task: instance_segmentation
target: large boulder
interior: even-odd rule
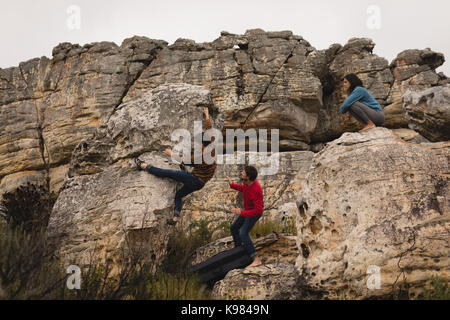
[[[296,240],[296,236],[272,233],[267,236],[254,239],[255,248],[264,265],[249,269],[236,269],[228,272],[224,279],[215,283],[213,289],[212,294],[215,299],[225,299],[234,300],[238,299],[255,300],[268,300],[299,299],[302,287],[297,284],[299,279],[298,274],[294,266],[295,260],[299,253],[297,247]],[[213,242],[196,250],[192,263],[193,265],[204,261],[218,253],[233,248],[234,244],[231,236]]]
[[[392,61],[390,65],[394,79],[387,103],[393,103],[401,99],[403,95],[407,90],[414,91],[420,91],[439,84],[440,76],[434,71],[444,63],[445,59],[442,53],[435,52],[428,48],[423,50],[413,49],[405,50],[398,54],[396,58]]]
[[[179,39],[172,45],[164,49],[142,74],[138,81],[132,86],[125,100],[164,83],[183,83],[200,84],[209,87],[213,95],[213,99],[221,114],[219,127],[234,128],[240,127],[249,128],[279,128],[281,140],[288,140],[308,142],[317,122],[317,116],[322,103],[322,89],[320,81],[305,62],[309,53],[314,50],[309,43],[289,31],[279,32],[266,32],[260,29],[248,30],[243,36],[222,32],[221,37],[210,43],[198,44],[191,40]]]
[[[435,52],[428,48],[423,50],[413,49],[405,50],[399,53],[395,59],[391,62],[390,67],[394,80],[391,87],[386,101],[387,105],[384,109],[386,119],[384,126],[390,128],[404,128],[408,127],[408,119],[402,106],[402,96],[408,91],[422,91],[434,86],[441,85],[446,78],[445,75],[438,75],[435,70],[444,63],[445,59],[442,53]]]
[[[345,133],[338,139],[329,143],[323,150],[314,156],[312,166],[298,200],[299,210],[297,221],[298,246],[301,251],[296,263],[296,267],[309,289],[324,298],[380,298],[397,297],[400,291],[406,291],[412,297],[418,297],[433,275],[438,275],[445,281],[449,281],[448,232],[450,225],[450,208],[448,198],[450,192],[449,175],[450,142],[416,144],[404,142],[388,129],[375,128],[362,133]]]
[[[120,47],[113,43],[104,42],[89,44],[82,47],[77,45],[63,44],[53,49],[53,64],[61,65],[57,87],[54,93],[45,99],[45,107],[40,110],[43,138],[48,148],[49,160],[51,166],[61,162],[67,164],[70,160],[73,149],[82,139],[93,134],[98,125],[106,122],[116,107],[122,103],[122,98],[127,92],[129,87],[157,54],[167,43],[163,41],[153,40],[143,37],[135,37],[125,40]]]
[[[183,84],[172,84],[159,87],[118,107],[106,123],[98,128],[92,138],[83,139],[75,149],[70,167],[69,179],[63,185],[51,215],[47,232],[48,239],[57,245],[59,254],[64,262],[85,265],[92,256],[102,260],[111,259],[116,263],[120,258],[121,248],[129,249],[138,246],[149,246],[146,254],[157,267],[164,257],[169,236],[172,229],[166,223],[166,219],[172,216],[174,197],[178,183],[168,178],[159,178],[143,171],[138,171],[132,159],[136,156],[149,163],[162,168],[179,169],[160,149],[164,146],[170,146],[174,144],[170,139],[172,131],[180,128],[189,130],[192,135],[194,121],[201,119],[203,110],[201,105],[209,105],[213,108],[209,90],[202,87]]]
[[[407,91],[403,97],[403,106],[405,111],[405,115],[410,128],[418,132],[431,141],[443,141],[450,140],[450,85],[438,86],[422,91],[417,92]]]
[[[277,263],[246,269],[236,269],[229,272],[223,280],[217,282],[214,287],[212,293],[213,298],[224,300],[297,300],[302,298],[302,289],[298,282],[298,275],[293,264],[285,263]]]

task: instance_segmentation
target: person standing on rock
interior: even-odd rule
[[[247,268],[255,267],[263,264],[258,256],[251,239],[249,233],[253,227],[263,214],[263,194],[262,189],[259,183],[256,179],[258,172],[253,166],[247,166],[241,171],[241,176],[244,181],[242,186],[231,182],[231,179],[227,176],[230,188],[243,192],[244,202],[244,210],[237,208],[232,208],[231,212],[239,216],[230,228],[234,243],[236,247],[243,245],[251,258],[253,258],[253,261]]]
[[[192,154],[190,164],[181,161],[181,165],[193,166],[192,172],[189,172],[181,170],[174,170],[158,168],[145,163],[138,158],[135,158],[135,162],[139,170],[146,170],[147,172],[159,177],[167,177],[179,182],[183,182],[183,187],[178,190],[175,195],[174,215],[172,219],[167,219],[167,223],[174,226],[179,220],[182,208],[182,199],[189,194],[195,191],[202,189],[206,183],[208,181],[213,177],[216,167],[216,163],[208,164],[204,161],[203,153],[206,147],[215,140],[213,135],[210,142],[202,139],[202,148],[201,161],[195,161],[197,157]],[[213,128],[209,113],[208,107],[204,107],[206,130]],[[172,157],[172,149],[167,149],[163,152]],[[213,150],[210,155],[215,158],[215,150]]]
[[[354,74],[349,74],[344,77],[343,84],[348,96],[340,107],[340,113],[343,114],[348,111],[354,118],[364,126],[359,132],[361,132],[382,125],[385,119],[384,113],[380,105],[370,93],[364,88],[361,80]]]

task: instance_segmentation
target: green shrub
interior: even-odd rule
[[[52,257],[52,253],[47,245],[43,231],[31,233],[25,231],[23,225],[12,226],[7,224],[0,227],[0,299],[39,299],[54,298],[56,291],[63,286],[66,276],[61,269],[56,258]]]
[[[295,222],[294,218],[289,217],[282,221],[278,220],[272,220],[261,218],[255,225],[250,232],[250,236],[256,238],[263,236],[266,236],[272,233],[284,234],[295,235],[297,234]]]
[[[213,228],[211,227],[212,221],[208,219],[200,219],[202,220],[195,221],[190,225],[187,231],[180,230],[172,235],[169,240],[167,248],[167,253],[166,258],[163,264],[163,268],[166,272],[173,273],[178,273],[190,268],[190,260],[196,249],[211,242],[212,236],[214,232],[219,227]]]
[[[51,248],[47,245],[44,232],[27,232],[22,225],[13,226],[9,224],[0,226],[0,299],[38,299],[93,300],[130,299],[210,299],[210,291],[193,275],[184,271],[169,272],[162,267],[155,273],[155,266],[149,263],[144,251],[134,248],[124,248],[121,252],[119,260],[113,265],[111,258],[104,263],[92,259],[87,266],[81,266],[81,289],[68,289],[66,283],[69,276],[65,268],[55,256]],[[190,245],[203,245],[210,233],[206,224],[202,223],[193,231],[192,236],[194,240]]]
[[[427,300],[450,300],[450,293],[449,289],[448,282],[446,282],[438,276],[433,276],[432,278],[431,287],[424,290],[424,299]]]
[[[46,229],[49,217],[56,199],[56,195],[48,190],[50,189],[46,184],[40,185],[29,184],[21,186],[13,191],[3,194],[2,204],[4,212],[6,215],[5,220],[14,228],[20,226],[24,231],[31,232],[39,232]]]

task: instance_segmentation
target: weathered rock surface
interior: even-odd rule
[[[148,254],[157,267],[164,255],[171,228],[166,224],[166,219],[173,215],[173,201],[177,183],[167,178],[159,178],[145,172],[137,170],[132,158],[141,154],[141,159],[156,166],[164,168],[179,169],[170,159],[161,152],[161,146],[171,146],[170,133],[181,126],[193,133],[193,121],[201,118],[203,110],[199,105],[211,105],[210,92],[202,87],[183,84],[171,84],[162,86],[116,108],[106,124],[99,127],[92,138],[82,140],[76,148],[71,162],[70,177],[64,184],[51,215],[47,232],[48,238],[59,245],[59,254],[67,261],[85,264],[93,251],[96,258],[102,259],[109,258],[117,261],[119,249],[142,243],[149,245]]]
[[[317,122],[317,115],[322,103],[322,90],[320,82],[306,62],[308,53],[314,50],[308,42],[290,32],[265,32],[260,29],[248,30],[244,35],[235,35],[225,32],[212,43],[200,44],[184,39],[177,40],[173,45],[166,48],[149,66],[131,88],[126,98],[132,97],[166,82],[182,82],[203,85],[209,87],[213,95],[213,99],[219,109],[226,128],[246,127],[253,128],[280,128],[282,139],[307,141]]]
[[[27,61],[14,68],[0,69],[0,128],[4,133],[0,140],[0,178],[16,173],[39,172],[50,181],[51,190],[57,192],[66,177],[72,152],[81,140],[92,136],[98,126],[105,123],[121,103],[166,83],[186,83],[205,86],[211,91],[213,101],[218,108],[215,126],[219,129],[233,128],[280,129],[280,151],[317,150],[317,146],[337,138],[344,132],[358,129],[358,123],[348,115],[338,115],[338,108],[344,99],[341,77],[352,71],[361,77],[365,85],[385,109],[387,128],[408,128],[408,121],[402,107],[401,96],[408,90],[422,90],[448,82],[447,76],[434,72],[444,61],[443,54],[429,50],[405,50],[390,64],[384,59],[373,54],[374,42],[366,38],[351,38],[346,45],[334,44],[325,50],[317,50],[306,40],[290,31],[266,32],[260,29],[252,29],[241,35],[222,32],[219,38],[210,43],[197,43],[188,39],[179,39],[169,47],[166,42],[137,36],[124,41],[121,46],[108,42],[91,43],[82,47],[75,44],[63,43],[54,48],[52,60],[44,57]],[[447,140],[438,135],[437,140]]]
[[[317,50],[301,37],[294,35],[290,31],[280,32],[265,32],[260,29],[248,30],[243,36],[222,32],[221,37],[210,43],[198,44],[191,40],[179,39],[172,45],[165,48],[143,73],[130,89],[125,100],[166,82],[201,84],[211,89],[213,100],[219,109],[218,128],[276,128],[280,130],[280,147],[282,151],[291,150],[309,150],[308,144],[330,141],[336,138],[345,131],[355,131],[358,127],[358,123],[348,115],[338,115],[338,108],[345,98],[342,83],[344,75],[351,72],[358,74],[367,88],[383,106],[401,101],[401,96],[409,87],[421,90],[438,84],[441,78],[434,70],[443,62],[443,55],[429,50],[419,50],[410,57],[412,50],[403,52],[391,65],[387,60],[371,53],[375,45],[371,39],[363,38],[351,38],[346,45],[334,44],[325,50]],[[408,127],[401,108],[391,108],[385,117],[387,125],[394,128]],[[404,63],[409,69],[409,76],[394,78],[392,70],[399,71]],[[395,93],[391,92],[395,82]]]
[[[222,32],[220,37],[211,43],[197,43],[188,39],[179,39],[173,44],[141,37],[126,39],[121,46],[106,41],[82,46],[62,42],[53,51],[53,59],[42,57],[20,63],[18,67],[0,70],[0,195],[27,183],[40,184],[48,182],[52,191],[61,190],[50,220],[48,236],[58,244],[64,260],[85,264],[94,248],[98,257],[118,259],[117,250],[126,246],[128,241],[149,245],[149,256],[157,265],[165,255],[165,247],[171,231],[163,222],[172,212],[176,183],[136,171],[131,159],[137,156],[157,166],[178,169],[161,151],[174,145],[170,135],[176,127],[192,131],[194,120],[202,120],[202,104],[209,105],[215,128],[278,129],[280,133],[279,169],[274,173],[257,177],[264,189],[265,218],[283,220],[296,215],[300,255],[291,238],[282,237],[268,246],[259,248],[269,268],[232,272],[215,290],[217,297],[237,298],[229,292],[235,285],[248,298],[274,299],[304,297],[386,297],[406,283],[411,295],[417,295],[434,273],[448,280],[449,146],[449,96],[448,77],[434,70],[444,63],[444,56],[430,49],[402,51],[390,65],[386,59],[373,54],[374,41],[364,38],[352,38],[345,45],[335,44],[324,50],[317,50],[304,39],[289,31],[271,32],[255,29],[240,35]],[[225,176],[238,183],[243,164],[220,164],[205,188],[185,198],[182,224],[206,217],[217,223],[235,220],[229,208],[242,205],[242,195],[228,187]],[[356,73],[383,107],[386,115],[385,126],[395,131],[379,128],[360,134],[342,133],[359,129],[358,123],[348,115],[340,115],[337,110],[344,99],[342,77],[349,72]],[[367,290],[368,265],[381,267],[381,289]],[[256,289],[241,286],[247,276]],[[259,170],[268,166],[258,161],[256,165]],[[292,296],[283,295],[282,290],[293,292]],[[297,265],[292,273],[293,254]],[[249,164],[249,152],[243,156]],[[271,246],[271,254],[264,253]]]
[[[143,37],[135,37],[125,40],[120,47],[113,43],[107,42],[94,43],[83,46],[62,43],[53,49],[53,60],[45,57],[33,59],[22,63],[17,67],[0,70],[0,129],[2,133],[0,141],[0,179],[8,175],[29,171],[40,171],[50,178],[50,185],[55,192],[61,184],[61,178],[67,170],[71,155],[74,148],[82,138],[91,136],[98,125],[106,120],[121,102],[129,87],[156,55],[167,43],[163,41],[153,40]]]
[[[293,264],[285,263],[279,263],[277,264],[268,264],[261,266],[248,269],[236,269],[229,272],[224,279],[217,282],[213,288],[212,295],[215,299],[236,300],[294,300],[301,299],[302,295],[302,288],[297,284],[298,276]]]
[[[402,107],[402,97],[408,90],[413,91],[422,91],[431,87],[444,84],[446,77],[436,73],[435,69],[443,64],[445,60],[443,54],[435,52],[428,48],[424,50],[411,49],[403,51],[391,62],[390,67],[394,80],[391,86],[386,102],[388,104],[385,109],[386,120],[383,126],[390,128],[399,128],[408,126],[408,120]]]
[[[413,144],[405,142],[385,128],[375,128],[362,133],[345,133],[338,139],[330,143],[314,157],[312,166],[298,200],[300,212],[297,220],[298,236],[297,243],[302,252],[297,259],[296,267],[313,291],[320,292],[324,298],[346,298],[395,297],[400,289],[408,291],[411,297],[417,296],[433,275],[438,275],[445,280],[449,280],[449,253],[450,200],[449,170],[450,142]],[[368,268],[373,265],[380,267],[381,285],[379,289],[368,290]]]
[[[401,98],[407,90],[416,91],[421,91],[430,87],[440,84],[440,77],[435,71],[435,69],[443,64],[445,60],[443,53],[434,52],[428,48],[424,50],[411,49],[403,51],[397,55],[390,65],[394,77],[394,81],[388,98],[388,103],[393,103]]]
[[[420,133],[431,141],[450,140],[450,85],[442,86],[433,87],[424,91],[414,92],[408,90],[403,97],[403,104],[407,120],[410,128]]]
[[[297,285],[298,275],[294,267],[295,261],[299,253],[297,247],[295,236],[272,234],[267,236],[254,239],[255,248],[264,265],[262,266],[250,269],[236,269],[229,272],[223,280],[216,282],[213,289],[213,297],[216,299],[245,299],[252,300],[257,299],[261,300],[266,299],[299,299],[301,288]],[[220,252],[230,249],[235,246],[231,237],[220,239],[198,249],[194,256],[192,264],[200,263]]]
[[[405,141],[415,143],[421,143],[426,142],[424,143],[431,142],[422,136],[417,132],[410,129],[400,128],[398,129],[393,129],[390,131]]]

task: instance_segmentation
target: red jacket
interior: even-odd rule
[[[247,185],[246,181],[244,181],[243,185],[240,185],[233,183],[229,186],[233,189],[243,192],[244,204],[244,210],[241,210],[241,216],[248,217],[253,217],[261,215],[263,212],[263,194],[262,189],[257,180],[255,179],[252,185],[248,186]]]

